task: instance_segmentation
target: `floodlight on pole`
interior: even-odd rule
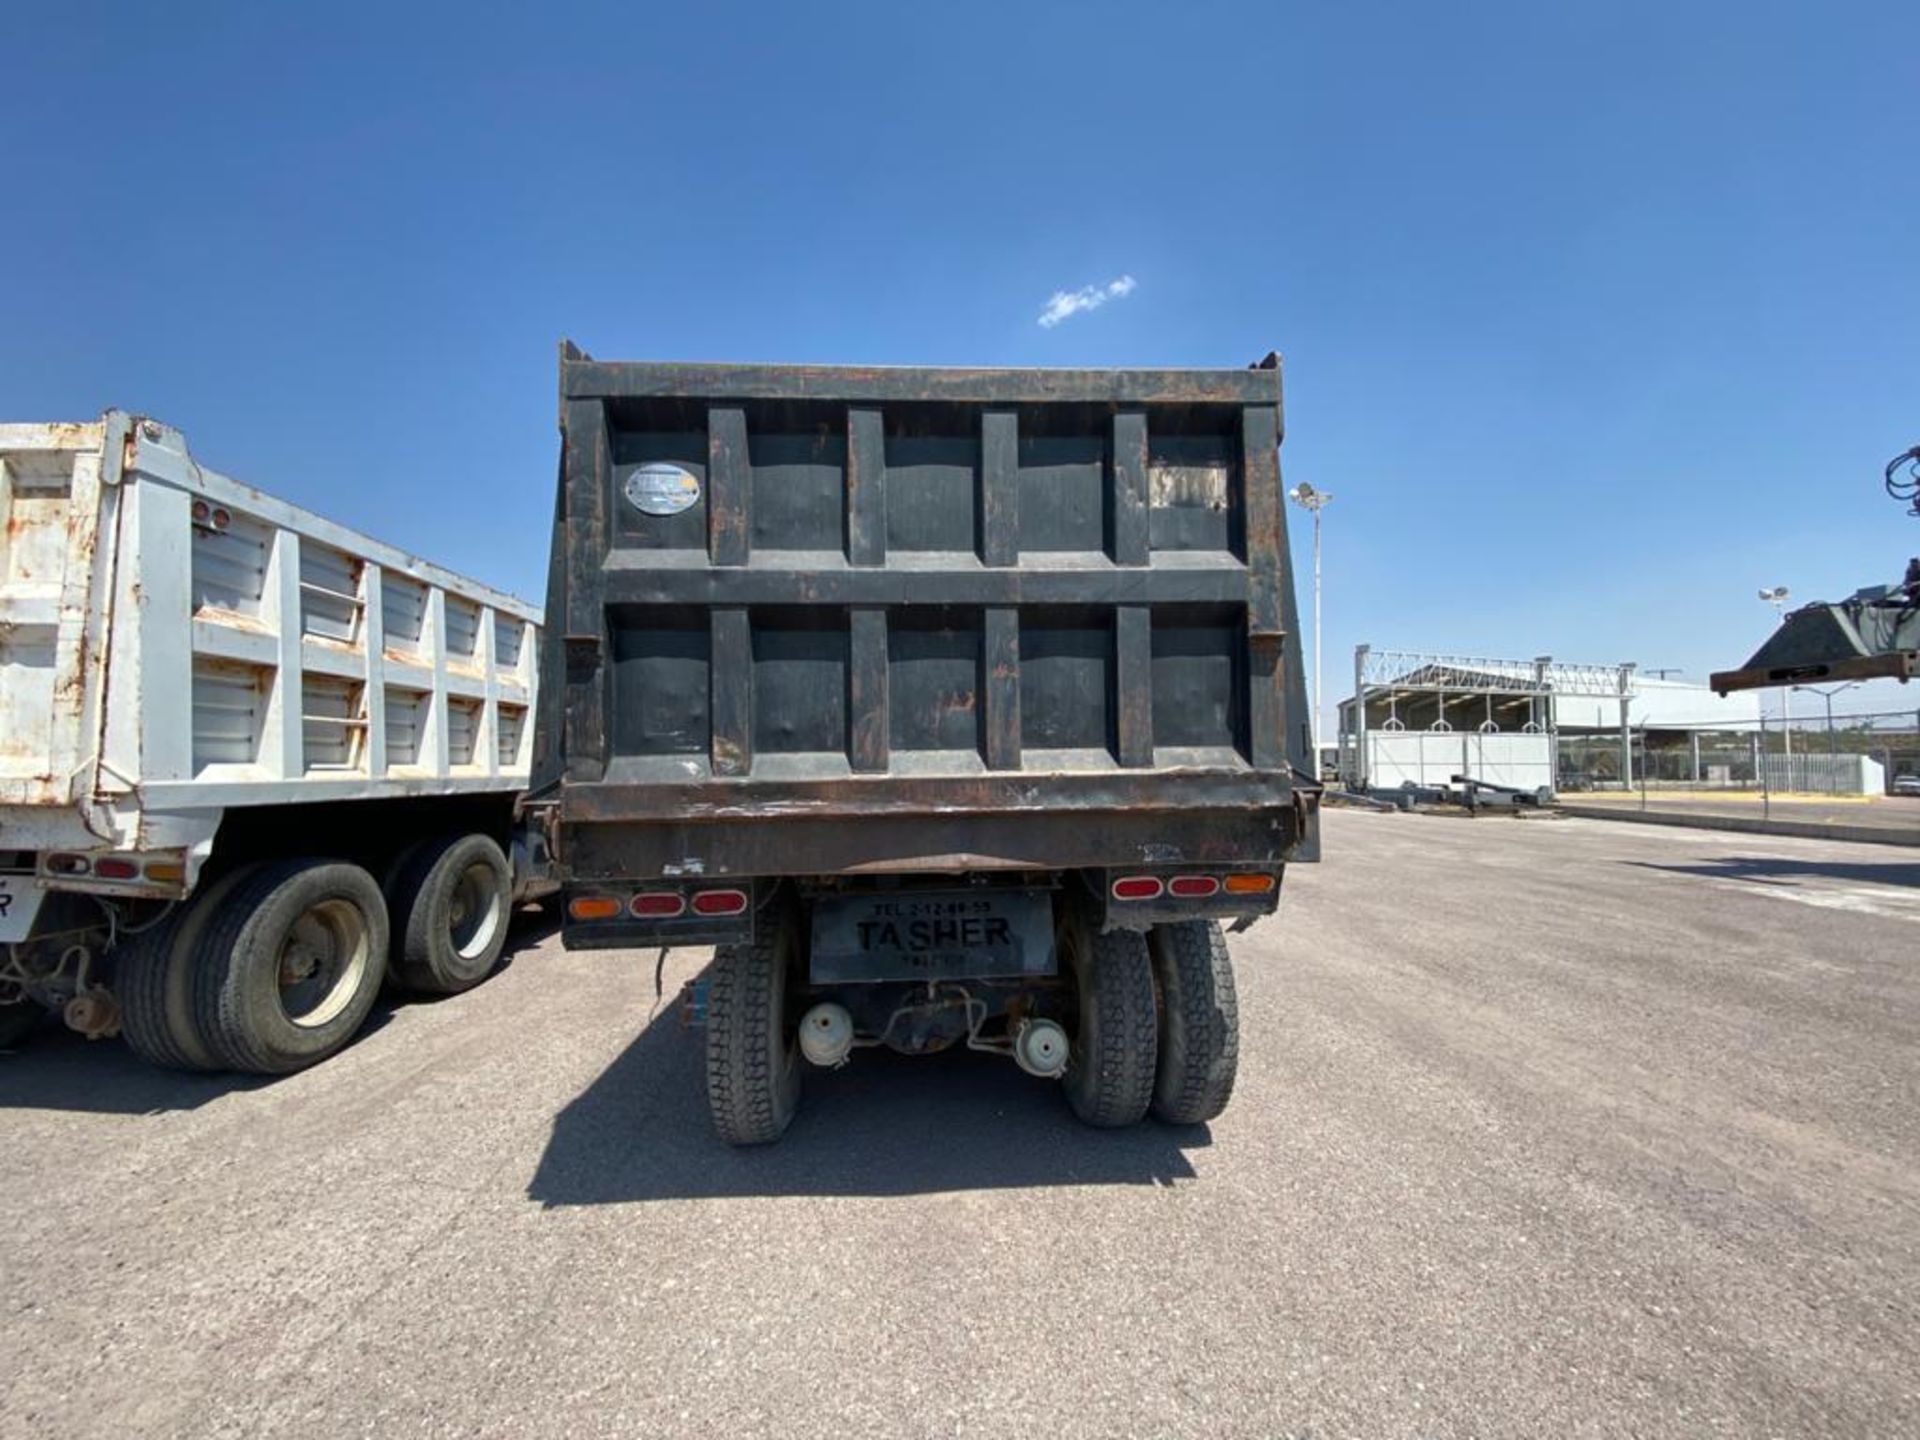
[[[1781,689],[1783,742],[1787,774],[1787,790],[1793,790],[1790,694],[1790,687],[1783,685]],[[1761,600],[1772,605],[1778,618],[1783,615],[1785,604],[1790,597],[1789,588],[1783,585],[1762,588],[1757,592]]]
[[[1311,730],[1314,755],[1312,763],[1317,780],[1321,767],[1321,720],[1323,695],[1321,681],[1321,511],[1333,498],[1330,492],[1319,490],[1306,481],[1296,483],[1288,493],[1289,498],[1312,514],[1313,596],[1314,623],[1313,658],[1314,674]]]

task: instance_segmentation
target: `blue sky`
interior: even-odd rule
[[[10,194],[0,235],[0,410],[9,419],[75,418],[120,404],[184,427],[203,461],[492,582],[540,597],[554,472],[555,341],[566,335],[601,357],[1007,365],[1242,365],[1277,347],[1288,360],[1286,475],[1326,489],[1327,669],[1331,694],[1356,642],[1707,669],[1739,663],[1771,627],[1756,588],[1782,582],[1809,599],[1896,577],[1920,532],[1879,489],[1881,464],[1920,437],[1920,112],[1910,81],[1920,25],[1914,5],[1034,5],[572,6],[493,16],[480,7],[178,5],[133,12],[15,3],[0,24],[8,71],[0,149]],[[1042,327],[1048,297],[1124,278],[1131,290]]]

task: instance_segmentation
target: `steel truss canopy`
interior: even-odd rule
[[[1478,694],[1501,696],[1554,695],[1618,698],[1629,693],[1634,664],[1603,665],[1557,662],[1545,656],[1530,660],[1513,660],[1361,646],[1355,651],[1358,687],[1369,692],[1390,691],[1455,695]]]

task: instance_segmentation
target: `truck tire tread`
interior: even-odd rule
[[[709,981],[707,1008],[706,1088],[713,1125],[720,1138],[732,1145],[764,1144],[779,1138],[790,1124],[797,1105],[799,1082],[797,1043],[784,1014],[785,970],[789,962],[791,927],[776,917],[762,917],[760,931],[751,943],[717,945]]]
[[[491,837],[477,833],[452,834],[411,849],[387,892],[394,940],[391,968],[404,988],[414,993],[448,995],[474,988],[491,974],[505,948],[511,908],[512,876],[508,860]],[[447,892],[456,874],[478,860],[495,873],[504,908],[497,930],[481,958],[470,960],[453,951],[442,910],[449,898]]]
[[[222,1069],[222,1062],[208,1046],[195,1016],[192,967],[199,939],[226,896],[257,866],[245,865],[206,880],[162,922],[138,938],[120,956],[115,967],[113,990],[121,1008],[122,1034],[130,1048],[147,1063],[188,1072],[207,1072]]]
[[[205,1053],[191,1055],[187,1048],[197,1040],[182,1035],[169,1012],[168,997],[175,941],[184,915],[177,915],[160,924],[153,933],[139,937],[120,958],[115,970],[114,992],[121,1009],[121,1036],[140,1059],[160,1067],[185,1071],[200,1071],[216,1068],[211,1056]]]
[[[1157,1055],[1157,1027],[1151,963],[1144,938],[1135,931],[1117,930],[1100,933],[1085,923],[1074,950],[1079,966],[1076,976],[1081,992],[1079,1033],[1075,1036],[1064,1083],[1069,1102],[1080,1121],[1099,1128],[1119,1128],[1135,1124],[1146,1115],[1153,1098]]]
[[[1238,1006],[1230,954],[1218,921],[1196,920],[1155,926],[1148,939],[1160,995],[1158,1071],[1153,1094],[1153,1114],[1163,1122],[1176,1125],[1200,1124],[1218,1117],[1230,1101],[1237,1073],[1238,1039]]]
[[[359,1029],[377,996],[388,948],[386,907],[375,880],[356,864],[323,858],[304,858],[265,863],[227,895],[196,949],[193,978],[195,1015],[211,1051],[229,1068],[259,1074],[289,1074],[322,1061],[344,1047]],[[309,1033],[276,1037],[260,1022],[256,987],[249,983],[264,929],[281,918],[275,913],[283,892],[297,885],[300,889],[335,888],[359,902],[370,926],[371,957],[366,972],[346,1009],[331,1022]]]

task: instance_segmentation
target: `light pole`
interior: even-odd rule
[[[1786,791],[1793,791],[1790,696],[1791,686],[1782,685],[1781,689],[1783,710],[1782,727],[1786,774]],[[1760,589],[1758,595],[1761,600],[1772,605],[1776,612],[1776,622],[1783,616],[1785,604],[1790,594],[1788,587],[1780,585]]]
[[[1857,680],[1826,688],[1811,686],[1796,686],[1791,688],[1805,690],[1820,696],[1824,700],[1826,733],[1828,742],[1829,768],[1829,791],[1833,791],[1837,783],[1834,760],[1836,752],[1832,705],[1834,696],[1862,684]]]
[[[1307,510],[1312,515],[1313,535],[1313,652],[1314,670],[1312,732],[1314,774],[1317,780],[1322,767],[1321,738],[1322,689],[1321,683],[1321,511],[1333,498],[1330,492],[1321,491],[1302,480],[1289,491],[1289,498]]]

